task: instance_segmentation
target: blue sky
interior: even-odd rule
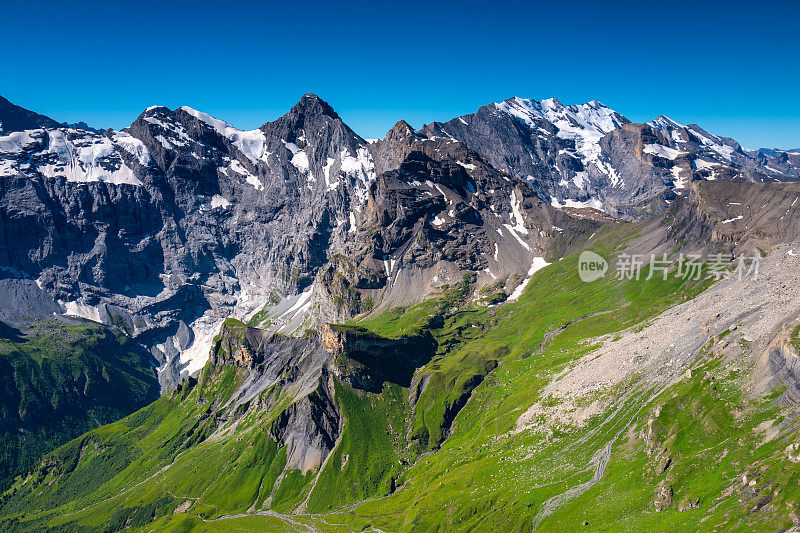
[[[566,104],[597,99],[635,121],[648,121],[663,113],[682,123],[698,123],[712,132],[733,137],[747,147],[800,148],[800,1],[768,2],[597,2],[470,2],[408,1],[394,4],[377,2],[229,2],[222,4],[162,0],[158,2],[11,2],[3,4],[3,59],[0,69],[0,94],[17,104],[64,121],[84,120],[97,127],[126,127],[147,105],[192,106],[243,128],[253,128],[286,112],[306,92],[315,92],[331,104],[349,125],[366,138],[382,136],[400,118],[415,126],[472,112],[482,105],[514,96],[542,99],[554,96]]]

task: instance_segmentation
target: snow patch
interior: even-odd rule
[[[697,159],[694,161],[696,170],[710,170],[714,167],[718,165],[718,163],[704,160],[702,159]]]
[[[720,223],[724,224],[731,223],[735,221],[739,220],[743,218],[743,215],[739,215],[739,216],[729,219],[725,220]]]
[[[44,130],[26,130],[28,131],[13,132],[8,135],[0,136],[0,153],[18,153],[24,151],[30,145],[39,140],[39,136],[32,135],[37,132],[41,133]]]
[[[211,205],[212,209],[229,207],[230,201],[220,195],[216,194],[212,196]]]
[[[226,138],[244,154],[249,159],[254,162],[261,160],[266,162],[270,154],[266,150],[266,138],[263,132],[258,129],[247,131],[240,130],[225,122],[209,115],[186,106],[178,108],[191,115],[212,128],[220,135]]]
[[[194,375],[204,367],[209,357],[214,338],[218,332],[224,320],[219,317],[205,314],[191,324],[190,328],[193,333],[194,339],[191,345],[180,353],[179,360],[182,365],[186,365],[182,370]]]
[[[81,299],[63,303],[65,310],[64,314],[67,316],[78,317],[99,323],[103,323],[99,307],[90,305],[85,303]]]
[[[72,136],[78,130],[61,129],[57,130],[48,130],[49,145],[45,153],[56,155],[56,161],[43,165],[39,169],[44,176],[52,178],[65,177],[67,181],[84,183],[89,182],[105,182],[117,185],[131,185],[142,186],[141,182],[119,156],[111,140],[103,136],[85,134],[79,137]]]
[[[507,301],[514,301],[520,297],[531,280],[533,275],[539,270],[550,264],[551,263],[546,262],[543,257],[535,257],[531,266],[528,272],[528,277],[523,280],[514,290],[508,298]]]
[[[673,160],[682,155],[684,155],[684,152],[658,144],[647,144],[644,148],[644,152],[658,156],[667,159]]]
[[[521,210],[521,205],[522,195],[520,194],[514,189],[510,196],[510,203],[515,224],[512,229],[520,233],[527,236],[528,232],[524,225],[524,219]]]
[[[684,189],[686,184],[686,178],[681,176],[682,169],[677,166],[673,166],[671,170],[674,180],[674,189]]]
[[[115,142],[124,150],[135,157],[140,165],[144,166],[148,166],[152,160],[149,151],[146,147],[143,142],[136,138],[126,132],[118,132],[113,135],[113,141]]]
[[[522,247],[529,251],[531,251],[529,244],[524,241],[510,224],[503,224],[509,231],[513,237],[517,240]],[[497,232],[500,232],[499,228]]]
[[[309,307],[311,302],[310,299],[312,295],[313,288],[309,288],[309,289],[300,294],[296,302],[286,311],[281,315],[281,318],[292,318],[300,312],[305,312]]]
[[[599,210],[603,210],[603,204],[598,199],[594,198],[587,201],[581,201],[569,199],[564,200],[563,204],[557,199],[551,196],[551,206],[559,209],[564,207],[571,208],[593,208]]]
[[[256,190],[260,190],[264,189],[264,185],[263,185],[258,177],[252,174],[237,160],[232,160],[227,169],[234,171],[236,173],[245,177],[247,183],[253,186]]]

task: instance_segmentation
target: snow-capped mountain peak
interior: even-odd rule
[[[550,98],[540,101],[517,97],[494,104],[497,109],[516,117],[531,127],[535,126],[535,119],[545,120],[557,126],[565,138],[570,136],[578,130],[583,130],[603,134],[613,130],[629,122],[626,118],[596,100],[591,101],[584,104],[564,106],[557,98]]]
[[[655,119],[648,124],[653,127],[660,130],[681,129],[687,127],[675,121],[668,117],[664,115],[660,115]]]

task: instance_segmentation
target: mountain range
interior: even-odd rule
[[[0,347],[7,354],[1,435],[9,442],[0,515],[4,530],[98,530],[238,527],[327,530],[606,528],[624,522],[634,529],[670,529],[707,520],[708,529],[775,529],[799,522],[795,480],[798,319],[795,249],[800,233],[800,151],[744,148],[735,141],[662,116],[640,125],[595,101],[579,105],[514,98],[482,107],[474,113],[415,129],[401,119],[381,140],[363,140],[317,95],[307,94],[285,115],[248,132],[189,107],[150,107],[120,132],[63,124],[0,99]],[[592,284],[578,280],[579,254],[589,249],[609,260],[631,254],[648,259],[724,253],[731,265],[755,253],[764,261],[760,279],[605,277]],[[74,424],[44,412],[61,405]],[[715,475],[699,466],[711,458],[722,466]]]

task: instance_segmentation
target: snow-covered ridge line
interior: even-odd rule
[[[214,129],[218,134],[227,139],[235,146],[249,159],[254,162],[261,161],[267,162],[270,153],[266,151],[266,139],[263,132],[259,129],[245,131],[237,128],[224,121],[217,119],[206,113],[199,111],[187,106],[183,106],[178,109],[194,117]]]

